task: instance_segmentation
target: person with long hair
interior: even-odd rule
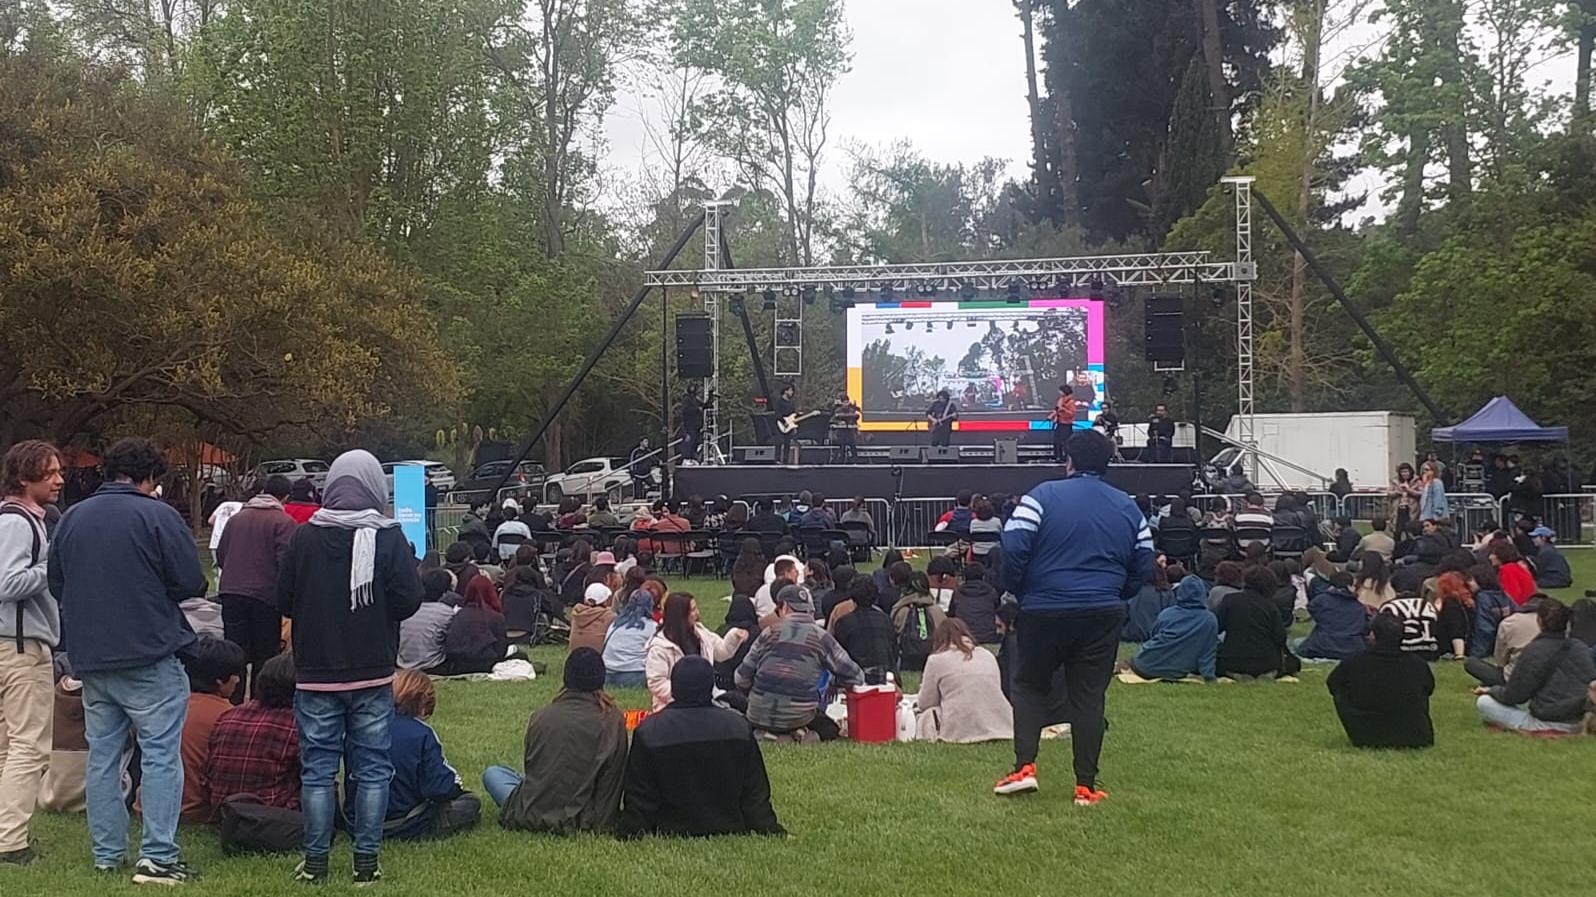
[[[1382,555],[1374,551],[1366,551],[1359,556],[1359,568],[1353,582],[1354,593],[1360,603],[1372,611],[1376,611],[1385,604],[1397,597],[1397,593],[1391,583],[1388,562]]]
[[[1434,596],[1437,618],[1434,631],[1436,639],[1444,655],[1460,658],[1467,656],[1468,642],[1473,632],[1475,602],[1473,593],[1465,576],[1455,572],[1447,572],[1437,578]]]
[[[602,653],[607,676],[606,684],[613,688],[645,686],[646,682],[646,666],[647,645],[659,629],[653,617],[655,594],[647,588],[640,587],[632,592],[607,631]]]
[[[536,561],[536,549],[530,546],[521,546],[506,575],[500,600],[509,639],[513,644],[527,644],[536,628],[539,615],[547,613],[553,616],[555,609],[548,593],[546,581]],[[525,553],[533,554],[531,562],[522,559]]]
[[[568,655],[563,671],[563,687],[549,704],[531,715],[525,732],[523,773],[503,766],[491,766],[483,773],[483,789],[500,808],[499,821],[506,829],[557,833],[613,831],[619,815],[628,745],[624,714],[604,689],[607,667],[597,651],[583,647]]]
[[[1568,634],[1573,612],[1553,597],[1541,598],[1536,612],[1541,632],[1519,655],[1513,670],[1503,685],[1476,688],[1478,714],[1489,727],[1533,734],[1572,734],[1580,731],[1589,703],[1590,685],[1596,678],[1596,667],[1589,646]]]
[[[1259,566],[1247,570],[1244,577],[1245,588],[1224,598],[1216,614],[1223,637],[1217,656],[1217,672],[1220,677],[1250,677],[1295,675],[1300,669],[1300,660],[1288,650],[1286,641],[1290,618],[1283,615],[1272,596],[1278,585],[1277,579],[1267,567]]]
[[[926,572],[913,571],[903,592],[891,609],[890,615],[894,632],[898,634],[898,662],[901,669],[914,670],[922,669],[929,657],[935,631],[947,617],[933,595]]]
[[[1482,659],[1492,656],[1501,624],[1519,609],[1517,604],[1501,590],[1500,583],[1494,567],[1487,563],[1477,563],[1470,570],[1468,575],[1474,592],[1474,626],[1470,636],[1468,654],[1470,659]]]
[[[926,663],[917,701],[917,736],[918,740],[969,743],[1012,739],[1013,735],[1012,707],[1003,695],[998,662],[992,653],[978,647],[965,624],[956,618],[948,618],[935,629],[932,654]]]
[[[764,571],[768,562],[762,551],[760,541],[756,538],[745,538],[740,541],[738,554],[731,567],[730,576],[733,595],[743,595],[751,598],[764,583]]]
[[[491,582],[485,577],[478,577],[469,584],[462,604],[449,623],[444,642],[448,675],[457,675],[490,672],[495,665],[506,658],[509,643],[508,628],[504,615],[493,606],[497,603],[497,595]]]
[[[1419,506],[1419,520],[1424,521],[1450,520],[1449,502],[1445,492],[1445,486],[1441,478],[1439,469],[1435,462],[1426,462],[1421,468]]]
[[[1521,607],[1537,591],[1533,575],[1523,560],[1521,554],[1511,541],[1503,539],[1493,543],[1489,555],[1490,563],[1497,568],[1497,574],[1502,590]]]
[[[1142,587],[1126,604],[1126,614],[1120,637],[1121,642],[1140,643],[1150,637],[1154,623],[1161,612],[1173,604],[1174,596],[1170,583],[1184,577],[1184,568],[1178,563],[1173,564],[1176,574],[1172,578],[1166,565],[1161,563],[1155,567],[1153,579]]]
[[[1395,508],[1395,525],[1398,533],[1408,533],[1410,522],[1416,518],[1419,507],[1419,499],[1422,492],[1422,488],[1417,478],[1413,465],[1403,461],[1396,469],[1396,475],[1387,491],[1388,496]]]
[[[585,581],[587,574],[591,568],[592,544],[585,539],[577,539],[570,546],[571,555],[563,570],[559,571],[560,578],[559,593],[563,605],[569,607],[574,606],[582,600]]]
[[[701,657],[713,664],[727,661],[735,656],[749,632],[734,627],[723,637],[702,625],[696,599],[687,592],[675,592],[668,595],[664,603],[663,619],[656,633],[647,644],[644,668],[646,684],[653,698],[653,710],[659,711],[672,702],[671,671],[679,661],[688,656]]]
[[[439,737],[426,721],[436,709],[437,693],[432,680],[421,672],[406,670],[396,674],[393,685],[395,712],[389,755],[394,767],[384,831],[385,837],[403,839],[443,838],[475,826],[480,817],[481,807],[479,798],[465,789],[458,773],[447,761]]]
[[[736,668],[743,660],[760,630],[758,615],[749,596],[733,595],[724,621],[718,632],[724,641],[734,629],[742,631],[741,643],[731,658],[714,664],[717,688],[739,697],[734,680]]]

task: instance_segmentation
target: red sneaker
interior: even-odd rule
[[[1093,806],[1105,799],[1108,795],[1103,791],[1085,786],[1077,785],[1075,789],[1074,802],[1076,806]]]
[[[993,790],[995,795],[1006,795],[1038,791],[1039,786],[1036,777],[1036,768],[1034,764],[1026,764],[1021,767],[996,783]]]

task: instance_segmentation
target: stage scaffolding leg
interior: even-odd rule
[[[1254,327],[1253,282],[1256,278],[1256,264],[1253,257],[1251,219],[1251,191],[1254,178],[1249,176],[1225,177],[1224,182],[1233,186],[1235,198],[1235,223],[1236,261],[1233,276],[1237,292],[1237,440],[1250,449],[1256,449],[1254,389]],[[1259,459],[1255,451],[1249,450],[1245,452],[1248,479],[1256,484],[1259,476]]]
[[[711,322],[712,373],[704,384],[701,398],[705,401],[702,461],[709,464],[722,464],[727,461],[721,449],[722,434],[719,414],[721,357],[720,336],[720,294],[715,289],[702,290],[704,309]],[[726,211],[733,204],[723,201],[709,201],[704,204],[704,270],[716,271],[721,269],[723,220]]]

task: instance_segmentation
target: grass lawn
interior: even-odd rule
[[[489,815],[476,832],[442,843],[392,846],[384,852],[385,890],[407,894],[635,895],[674,890],[750,895],[998,894],[1251,895],[1539,895],[1587,893],[1596,854],[1591,808],[1596,805],[1596,738],[1543,741],[1487,732],[1476,720],[1469,680],[1457,664],[1437,668],[1438,691],[1431,705],[1439,744],[1425,752],[1358,752],[1347,746],[1323,684],[1329,668],[1309,666],[1298,684],[1112,685],[1102,776],[1111,799],[1089,810],[1071,806],[1068,740],[1042,743],[1042,793],[1015,799],[996,799],[988,788],[1012,763],[1009,744],[766,747],[777,810],[791,838],[620,843],[609,839],[539,837],[503,832]],[[474,791],[487,764],[520,765],[525,716],[548,701],[557,686],[561,652],[542,650],[551,672],[532,684],[442,682],[436,725],[450,759]],[[116,894],[135,890],[127,877],[103,879],[91,873],[84,818],[40,814],[33,829],[47,856],[28,870],[0,870],[2,895]],[[187,857],[206,877],[190,890],[211,894],[269,894],[289,892],[294,857],[225,859],[210,831],[189,829],[179,836]],[[699,579],[680,584],[700,594],[707,623],[723,617],[722,586]],[[1580,588],[1596,582],[1596,552],[1569,551]],[[334,852],[335,892],[346,890],[351,859],[347,839]],[[616,695],[628,707],[648,706],[639,689]]]

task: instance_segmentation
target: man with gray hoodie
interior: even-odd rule
[[[0,863],[26,865],[36,858],[28,840],[28,829],[52,747],[53,692],[52,651],[59,642],[60,625],[57,603],[48,590],[45,508],[57,500],[63,484],[61,457],[52,445],[37,440],[18,443],[9,450],[0,465],[0,590],[0,712]]]

